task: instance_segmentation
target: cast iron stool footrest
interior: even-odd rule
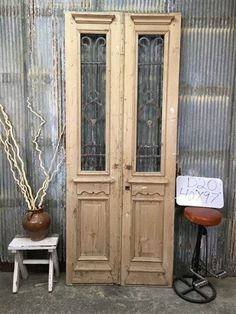
[[[197,288],[201,288],[208,285],[209,281],[208,283],[208,280],[204,279],[206,280],[199,279],[201,280],[198,280],[193,282],[193,286]]]
[[[201,287],[197,287],[194,285],[193,278],[191,277],[184,277],[180,278],[175,278],[173,282],[173,288],[176,294],[183,299],[189,302],[194,303],[208,303],[215,299],[216,297],[216,291],[213,285],[209,282],[208,283]]]
[[[228,275],[226,271],[220,271],[220,272],[213,274],[215,273],[209,273],[212,274],[215,278],[219,279],[223,279],[227,277]]]

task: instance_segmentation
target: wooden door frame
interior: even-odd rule
[[[172,286],[173,268],[174,234],[175,192],[176,143],[177,139],[178,95],[178,88],[179,68],[181,15],[179,13],[167,14],[134,14],[130,13],[125,15],[125,65],[124,84],[125,88],[124,93],[124,133],[123,137],[124,153],[123,158],[124,172],[123,185],[129,186],[128,192],[123,191],[122,240],[122,263],[121,284],[148,284],[168,286]],[[161,168],[160,172],[152,173],[140,173],[136,172],[135,153],[136,149],[137,89],[137,38],[138,34],[159,34],[165,36],[164,49],[163,103],[162,130]],[[135,214],[137,210],[136,206],[136,202],[146,202],[148,211],[148,203],[151,204],[152,200],[155,201],[157,206],[163,202],[163,207],[160,211],[163,222],[163,255],[161,258],[155,257],[151,258],[133,257],[134,236]],[[150,206],[152,213],[153,211],[152,204]]]
[[[118,12],[93,13],[89,12],[67,12],[65,29],[66,35],[65,47],[66,63],[66,119],[67,129],[66,133],[67,175],[66,218],[67,243],[66,252],[66,280],[68,284],[75,283],[119,283],[120,255],[120,241],[122,190],[117,190],[121,183],[121,177],[122,151],[120,150],[122,138],[121,128],[123,115],[120,103],[123,96],[123,78],[121,69],[123,62],[123,14]],[[80,119],[80,87],[80,64],[79,37],[83,33],[106,34],[108,50],[107,56],[106,87],[106,143],[107,147],[106,156],[106,171],[81,171],[80,162],[80,133],[79,129]],[[78,220],[81,220],[79,205],[82,201],[99,202],[106,202],[106,218],[109,224],[106,233],[110,236],[109,247],[106,256],[80,256],[77,236],[79,231]],[[94,268],[94,276],[92,273]]]
[[[94,281],[91,275],[87,281],[73,280],[74,267],[76,263],[75,254],[77,249],[76,238],[77,227],[74,222],[77,214],[78,200],[78,192],[82,195],[84,186],[92,185],[91,193],[97,192],[98,183],[112,185],[115,181],[120,187],[117,196],[120,200],[117,204],[115,199],[111,197],[111,205],[117,206],[119,212],[111,223],[112,232],[116,233],[116,243],[111,249],[113,256],[114,271],[111,275],[109,283],[114,282],[119,283],[121,270],[121,283],[125,284],[129,263],[128,258],[130,251],[127,235],[130,222],[126,223],[130,213],[127,209],[128,200],[124,197],[122,209],[122,198],[125,184],[129,180],[141,184],[143,179],[138,174],[130,178],[130,169],[135,166],[134,159],[134,145],[129,141],[125,148],[123,139],[135,138],[133,122],[131,127],[126,128],[128,121],[133,121],[135,98],[135,88],[131,87],[135,81],[131,74],[135,72],[135,63],[128,57],[124,47],[124,16],[126,16],[127,26],[132,21],[135,25],[135,30],[150,33],[150,26],[153,32],[165,33],[169,31],[168,48],[169,53],[165,83],[167,91],[165,96],[166,106],[163,117],[163,122],[168,126],[164,131],[163,140],[165,136],[166,145],[162,157],[169,156],[168,162],[162,163],[160,172],[146,177],[146,182],[152,184],[158,179],[161,184],[169,184],[168,194],[165,209],[165,214],[168,230],[164,230],[164,238],[166,254],[163,261],[163,267],[169,271],[161,285],[172,286],[173,265],[175,182],[177,120],[178,84],[180,37],[180,13],[166,14],[131,14],[120,12],[67,12],[66,16],[65,25],[66,38],[65,43],[66,67],[66,122],[67,126],[66,147],[67,163],[66,224],[67,243],[66,252],[66,281],[69,285],[74,282],[102,282],[102,278]],[[77,22],[86,31],[90,32],[97,31],[106,31],[116,15],[120,28],[115,33],[118,43],[112,47],[114,74],[110,76],[112,83],[109,87],[112,91],[108,102],[118,110],[111,110],[111,115],[108,119],[116,140],[112,142],[111,136],[106,138],[110,145],[106,171],[102,173],[93,173],[93,178],[89,177],[91,173],[81,173],[79,166],[79,151],[74,149],[79,145],[78,121],[79,113],[79,87],[78,58],[79,54],[77,42]],[[124,79],[125,67],[131,67],[130,81],[126,81],[124,87]],[[131,91],[124,95],[124,89],[128,85]],[[123,232],[121,240],[121,229]],[[102,192],[98,188],[98,193]],[[174,74],[175,79],[171,78]],[[124,179],[122,184],[123,175]]]

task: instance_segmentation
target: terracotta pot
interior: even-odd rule
[[[50,218],[48,214],[48,213],[43,211],[43,208],[39,208],[36,210],[28,211],[26,215],[23,218],[22,223],[23,227],[26,231],[28,236],[34,241],[38,241],[43,239],[47,236],[48,230],[50,223]]]

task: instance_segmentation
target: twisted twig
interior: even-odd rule
[[[60,134],[57,143],[49,168],[47,172],[47,175],[45,175],[45,179],[42,185],[38,191],[34,200],[36,202],[39,197],[39,196],[42,191],[42,194],[40,198],[39,205],[40,206],[42,205],[44,198],[46,195],[46,194],[49,184],[51,181],[53,177],[58,171],[61,165],[63,160],[58,164],[55,170],[51,173],[55,160],[57,154],[59,149],[60,142],[63,136],[65,128],[65,126],[64,126],[61,133]]]
[[[27,107],[34,115],[40,119],[40,123],[39,128],[35,136],[32,141],[36,151],[38,152],[39,163],[42,170],[45,176],[45,178],[41,186],[38,190],[35,197],[34,197],[30,186],[27,179],[24,167],[24,163],[20,155],[19,146],[14,136],[12,124],[3,106],[0,103],[0,112],[3,118],[2,119],[0,114],[0,124],[4,127],[5,137],[4,139],[0,133],[0,142],[2,142],[6,155],[10,165],[10,169],[12,173],[14,179],[16,183],[19,187],[22,193],[27,204],[29,210],[33,210],[37,208],[42,206],[43,201],[48,189],[49,184],[52,180],[54,176],[58,171],[60,167],[64,160],[63,158],[57,165],[53,172],[52,171],[59,148],[60,142],[64,133],[65,125],[58,139],[49,168],[47,170],[44,164],[42,157],[42,151],[39,146],[37,141],[41,133],[42,128],[46,121],[40,114],[33,110],[28,98],[27,99]],[[40,197],[38,206],[36,206],[39,197]]]
[[[41,120],[38,130],[35,136],[32,141],[35,147],[35,149],[38,153],[39,162],[40,166],[43,171],[46,177],[48,174],[45,167],[41,155],[42,157],[42,150],[40,149],[37,141],[41,133],[43,127],[46,122],[45,120],[40,114],[33,110],[33,109],[30,102],[28,96],[27,99],[27,106],[30,111],[37,117]]]
[[[9,144],[8,136],[12,142],[13,143],[9,145],[12,150],[12,155],[11,155],[14,161],[14,164],[17,164],[17,169],[19,172],[22,181],[24,185],[28,195],[28,199],[31,204],[31,208],[35,208],[35,205],[33,196],[31,188],[26,177],[26,175],[24,167],[24,163],[20,155],[20,152],[18,144],[16,140],[13,132],[13,128],[8,116],[4,110],[3,106],[0,103],[0,111],[3,117],[3,122],[1,119],[1,123],[4,127],[6,133],[6,129],[8,133],[8,135],[6,139]]]
[[[31,204],[29,200],[29,196],[27,193],[27,191],[22,179],[22,177],[20,174],[20,170],[17,166],[16,160],[12,157],[11,153],[10,153],[8,144],[6,140],[3,140],[2,136],[0,134],[0,140],[2,143],[8,159],[10,165],[10,169],[12,173],[14,179],[21,190],[22,193],[27,204],[29,211],[32,207]],[[20,179],[17,178],[17,175],[14,169],[14,167],[18,170],[18,174],[20,177]],[[7,136],[8,138],[8,135]]]

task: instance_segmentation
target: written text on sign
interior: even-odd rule
[[[185,206],[196,206],[217,208],[221,208],[224,206],[223,193],[223,184],[221,179],[217,178],[198,177],[188,176],[178,176],[176,181],[177,185],[176,194],[176,201],[178,205]]]

